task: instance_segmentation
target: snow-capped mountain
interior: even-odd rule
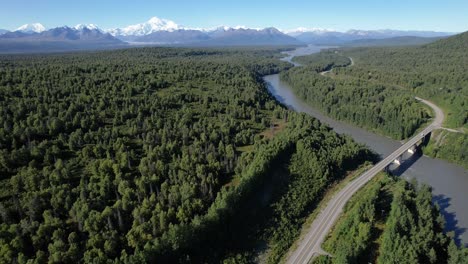
[[[122,39],[127,39],[132,38],[131,41],[135,43],[147,43],[171,45],[209,46],[243,46],[266,45],[297,45],[301,44],[298,40],[281,32],[275,28],[256,29],[252,29],[241,27],[237,28],[227,27],[220,27],[215,30],[204,30],[182,29],[167,31],[168,30],[157,31],[150,34],[138,37],[134,36],[116,36]]]
[[[405,36],[428,37],[433,37],[446,36],[451,34],[449,33],[429,31],[411,31],[393,30],[389,29],[375,30],[362,30],[352,29],[345,32],[347,34],[351,35],[364,37],[369,38],[374,38],[378,39],[379,38],[400,37]]]
[[[108,33],[104,33],[100,31],[98,27],[91,28],[85,25],[73,28],[65,26],[63,27],[59,27],[42,32],[42,33],[31,36],[32,37],[44,40],[59,41],[70,41],[93,42],[101,42],[120,43],[120,41]]]
[[[34,23],[30,24],[26,24],[21,26],[14,31],[19,31],[25,33],[40,33],[46,30],[46,29],[42,24],[38,23]]]
[[[412,31],[390,30],[387,29],[383,30],[358,30],[352,29],[345,32],[334,31],[330,30],[303,30],[303,32],[297,31],[292,31],[287,34],[293,36],[304,43],[330,45],[339,45],[357,40],[368,39],[384,39],[388,38],[412,36],[413,37],[442,37],[452,35],[452,33],[427,31]]]
[[[308,32],[312,32],[318,34],[323,34],[327,32],[331,32],[335,31],[331,29],[317,28],[298,27],[298,28],[288,30],[284,30],[283,33],[284,33],[291,36],[297,36],[303,33]]]
[[[272,27],[260,29],[243,26],[220,26],[212,28],[198,28],[181,26],[171,20],[152,17],[146,22],[108,30],[103,30],[94,24],[79,24],[73,27],[64,26],[47,30],[40,23],[26,24],[14,31],[0,30],[0,51],[12,52],[41,51],[49,51],[119,47],[130,44],[134,42],[138,45],[155,45],[215,46],[296,45],[306,44],[339,45],[345,45],[351,43],[376,43],[362,40],[378,40],[398,37],[398,43],[407,41],[406,36],[417,37],[443,37],[452,33],[425,31],[373,30],[349,30],[345,32],[341,32],[329,29],[309,27],[300,27],[295,29],[282,31]],[[416,40],[418,44],[422,40]]]
[[[198,29],[205,32],[211,32],[222,31],[222,32],[234,29],[234,30],[243,29],[249,29],[248,27],[239,25],[234,27],[230,26],[220,25],[222,26],[219,26],[211,28],[204,28]],[[261,29],[255,28],[249,28],[252,29],[260,30]]]
[[[87,29],[92,30],[97,30],[101,32],[102,32],[104,31],[100,29],[97,25],[93,24],[78,24],[74,27],[73,27],[74,29],[79,30]]]
[[[17,52],[49,52],[92,49],[104,49],[118,47],[126,44],[108,33],[102,33],[98,28],[91,29],[86,26],[72,28],[67,26],[63,27],[59,27],[37,33],[24,33],[20,31],[8,32],[0,36],[0,52],[16,53]]]
[[[216,37],[225,34],[226,32],[241,29],[247,29],[247,27],[241,26],[232,27],[226,26],[217,26],[219,27],[204,29],[201,30],[211,37]]]
[[[166,19],[161,19],[157,17],[153,17],[146,22],[138,24],[128,26],[123,28],[119,28],[113,29],[108,30],[109,33],[114,36],[141,36],[148,35],[155,32],[160,31],[172,31],[181,29],[185,29],[180,26],[173,21]]]
[[[238,46],[261,45],[299,45],[302,43],[294,38],[283,33],[277,29],[272,27],[261,29],[240,28],[236,29],[235,28],[219,29],[215,32],[212,32],[208,35],[211,37],[209,41],[205,43],[208,45],[217,46]]]
[[[124,41],[139,43],[144,43],[163,44],[168,45],[172,44],[183,45],[206,45],[210,46],[215,45],[277,45],[300,44],[298,41],[274,28],[257,29],[240,26],[231,27],[227,26],[221,26],[206,29],[200,28],[193,28],[181,26],[170,20],[153,17],[146,22],[121,28],[112,29],[107,31],[112,35]]]
[[[124,41],[133,42],[148,42],[162,44],[189,44],[202,42],[205,43],[209,42],[230,45],[243,45],[248,42],[248,38],[255,39],[255,43],[269,43],[260,39],[268,39],[265,34],[265,29],[251,28],[243,26],[229,27],[231,26],[220,26],[213,28],[197,28],[181,26],[171,20],[154,17],[146,22],[125,27],[108,30],[111,35]],[[389,30],[350,30],[345,32],[341,32],[331,29],[311,27],[300,27],[295,29],[278,32],[270,32],[269,36],[281,41],[277,43],[297,43],[299,42],[315,44],[328,44],[337,45],[360,39],[376,39],[406,36],[433,37],[449,35],[445,33],[435,32],[407,31]],[[297,40],[293,41],[289,38],[294,38]]]

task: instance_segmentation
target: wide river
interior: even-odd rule
[[[416,178],[419,182],[432,186],[433,190],[433,201],[439,205],[442,213],[446,221],[446,231],[454,231],[456,236],[457,241],[463,245],[468,246],[468,172],[460,166],[455,165],[439,159],[435,159],[419,154],[412,155],[407,154],[404,158],[404,163],[399,167],[393,168],[393,173],[408,179]],[[280,81],[278,74],[265,76],[264,79],[271,94],[279,101],[290,108],[298,112],[304,112],[316,118],[332,127],[337,133],[350,135],[355,141],[366,145],[377,153],[383,157],[388,155],[398,148],[401,144],[401,142],[373,133],[352,125],[332,119],[326,116],[318,110],[308,105],[294,94],[290,86]],[[287,52],[288,57],[283,58],[283,60],[290,62],[293,57],[315,53],[326,47],[319,47],[310,45],[307,47],[302,47],[293,51]]]

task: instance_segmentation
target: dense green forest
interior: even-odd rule
[[[432,147],[426,148],[425,154],[454,162],[466,167],[468,163],[468,108],[466,104],[468,100],[468,63],[468,32],[422,46],[406,47],[345,48],[331,50],[299,58],[307,67],[300,69],[295,69],[283,74],[282,78],[290,83],[300,96],[332,116],[398,139],[410,136],[416,129],[427,121],[427,116],[419,105],[413,102],[412,97],[416,95],[432,101],[444,110],[445,118],[444,126],[456,128],[461,133],[452,133],[445,137],[442,143],[433,136],[431,142]],[[325,80],[312,72],[327,70],[331,67],[335,68],[332,73],[326,74],[333,79]],[[355,63],[352,67],[333,67],[334,62],[341,66],[345,57],[352,57]],[[384,104],[385,110],[392,112],[387,116],[381,116]],[[435,134],[448,133],[444,131]]]
[[[272,141],[289,142],[290,149],[281,155],[281,159],[274,163],[266,173],[274,176],[265,179],[264,188],[257,188],[261,194],[256,193],[241,212],[235,219],[240,228],[236,228],[237,232],[243,231],[250,235],[239,236],[230,239],[237,242],[225,262],[232,263],[258,261],[257,255],[267,263],[278,263],[299,235],[302,225],[308,216],[316,209],[317,205],[329,187],[342,179],[347,175],[347,171],[354,169],[366,160],[375,159],[375,156],[363,147],[353,142],[351,138],[338,135],[315,120],[304,114],[293,114],[289,119],[289,126]],[[267,250],[262,250],[262,244],[267,245]]]
[[[63,54],[1,56],[0,61],[0,195],[0,263],[154,263],[250,263],[260,258],[269,263],[277,263],[297,238],[304,221],[316,208],[329,186],[339,181],[364,162],[377,159],[374,154],[348,137],[339,135],[310,116],[293,112],[278,104],[267,92],[260,76],[286,70],[291,66],[279,60],[281,48],[199,49],[171,48],[139,48],[113,51]],[[348,61],[344,59],[332,65],[347,65]]]
[[[356,63],[353,67],[336,69],[337,76],[350,76],[375,82],[394,84],[412,93],[432,101],[443,109],[446,118],[444,126],[455,128],[463,133],[452,133],[444,138],[442,144],[438,138],[433,136],[431,142],[432,147],[426,149],[425,154],[435,157],[446,159],[468,168],[468,84],[468,52],[468,31],[458,35],[419,47],[381,48],[364,48],[343,50],[344,54],[353,58]],[[448,133],[445,131],[440,131],[436,134]]]
[[[351,64],[351,60],[349,58],[337,53],[333,50],[329,50],[331,51],[322,52],[311,55],[303,56],[298,56],[293,58],[293,61],[298,63],[302,65],[306,65],[314,71],[317,72],[321,72],[331,70],[332,68],[343,67],[347,66]]]
[[[121,258],[143,249],[160,238],[176,239],[170,235],[176,226],[188,224],[198,215],[205,214],[220,190],[234,175],[238,160],[237,146],[253,144],[257,133],[270,126],[271,112],[275,105],[262,90],[257,80],[260,75],[279,71],[287,66],[274,58],[273,50],[233,51],[166,49],[137,49],[109,52],[42,56],[38,55],[2,57],[0,64],[1,124],[0,132],[1,216],[1,262],[23,262],[27,259],[56,262],[90,261]]]
[[[345,56],[351,56],[356,64],[352,67],[336,69],[335,74],[357,77],[356,78],[398,85],[407,90],[433,101],[445,109],[447,117],[446,125],[454,128],[468,125],[468,108],[466,104],[468,100],[468,77],[466,73],[468,69],[468,52],[468,32],[440,40],[433,43],[421,46],[409,47],[381,48],[367,48],[347,49],[343,50]]]
[[[334,65],[349,65],[349,59],[331,50],[324,52],[300,58],[301,62],[306,64],[302,67],[297,67],[281,73],[281,79],[290,84],[295,92],[308,103],[318,107],[326,113],[335,118],[348,121],[363,127],[374,130],[397,139],[401,139],[411,136],[420,126],[428,120],[430,113],[407,92],[392,86],[381,84],[377,84],[364,80],[352,78],[331,78],[318,73],[328,69]]]
[[[0,143],[0,263],[136,262],[214,262],[253,258],[260,239],[271,247],[271,263],[279,258],[294,240],[303,220],[313,209],[328,184],[342,178],[348,170],[373,157],[370,152],[347,137],[339,136],[313,118],[287,110],[275,102],[263,86],[260,76],[286,69],[289,65],[278,60],[280,49],[197,49],[142,48],[105,52],[45,55],[3,56],[0,61],[0,108],[1,112]],[[258,190],[276,181],[282,182],[280,189],[273,188],[267,198],[258,198]],[[264,236],[252,237],[252,231]]]
[[[425,185],[419,186],[414,182],[410,183],[398,178],[382,174],[371,181],[350,200],[345,208],[343,217],[339,220],[323,245],[324,249],[334,257],[322,256],[316,259],[313,263],[454,263],[468,263],[468,248],[457,248],[452,238],[442,233],[444,221],[438,210],[432,203],[431,188]]]

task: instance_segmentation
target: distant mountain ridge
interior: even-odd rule
[[[256,45],[261,45],[268,43],[271,45],[285,45],[302,43],[309,44],[339,45],[353,41],[363,39],[380,39],[407,36],[422,37],[442,37],[452,35],[454,33],[426,31],[407,31],[384,29],[386,30],[360,30],[352,29],[345,32],[341,32],[330,29],[301,27],[293,30],[289,30],[270,32],[270,35],[276,35],[275,37],[265,38],[265,29],[253,29],[239,26],[235,27],[230,27],[222,26],[212,29],[205,29],[185,27],[178,24],[171,20],[154,17],[145,22],[121,28],[112,29],[107,32],[124,41],[139,42],[148,42],[162,44],[194,44],[192,43],[215,45],[242,45],[247,44],[249,35],[254,41],[249,44]],[[296,40],[283,36],[280,37],[281,34],[290,36]]]
[[[379,39],[361,39],[355,40],[342,44],[343,46],[352,47],[366,47],[387,46],[393,46],[391,47],[400,46],[406,46],[419,45],[428,44],[447,37],[424,37],[404,36],[399,37],[395,37]]]
[[[209,40],[211,38],[207,33],[197,30],[176,29],[178,30],[170,31],[166,30],[162,31],[158,31],[142,36],[132,39],[136,42],[144,42],[166,44],[179,44],[184,43],[188,44],[191,43],[195,43]]]
[[[266,28],[261,30],[238,28],[239,29],[230,28],[226,29],[224,28],[209,32],[204,32],[200,30],[184,29],[180,29],[172,31],[159,31],[140,37],[134,39],[134,42],[141,42],[163,44],[193,45],[200,46],[237,46],[260,45],[298,45],[303,44],[294,38],[287,35],[274,28]]]
[[[186,45],[209,46],[237,46],[260,45],[297,45],[304,44],[294,38],[283,33],[275,28],[253,29],[242,27],[229,27],[223,26],[212,29],[200,29],[181,26],[170,20],[153,17],[146,22],[129,26],[122,28],[112,29],[107,32],[124,41],[139,43],[150,43],[164,45]]]
[[[89,28],[86,26],[71,28],[66,26],[64,27],[59,27],[37,33],[25,33],[21,31],[8,32],[0,36],[0,52],[6,53],[25,52],[36,52],[59,51],[90,49],[98,49],[113,46],[123,45],[125,43],[114,37],[108,33],[104,33],[96,28]]]
[[[211,35],[212,37],[208,44],[213,45],[222,45],[220,46],[229,45],[237,46],[256,45],[297,45],[304,44],[299,41],[293,37],[287,35],[275,28],[271,27],[260,30],[250,29],[245,29],[241,28],[237,29],[230,28],[221,32],[212,33]]]
[[[309,44],[332,45],[339,45],[365,39],[383,39],[399,37],[417,37],[424,38],[447,37],[455,33],[444,32],[424,31],[413,31],[391,30],[388,29],[384,30],[353,30],[355,29],[342,32],[327,30],[295,31],[289,31],[288,34],[305,43]]]
[[[96,28],[90,28],[83,26],[76,28],[72,28],[65,26],[63,27],[59,27],[37,33],[35,32],[31,33],[27,33],[20,31],[8,32],[0,36],[0,40],[7,39],[14,39],[18,41],[24,40],[25,41],[39,40],[44,41],[73,41],[77,40],[84,41],[99,41],[122,42],[114,37],[108,33],[104,33],[100,30]]]
[[[260,29],[248,28],[244,26],[233,27],[223,26],[208,29],[184,27],[171,20],[152,17],[148,21],[123,27],[106,30],[100,29],[96,24],[79,24],[74,27],[63,26],[47,30],[41,23],[26,24],[11,32],[0,30],[0,53],[13,52],[19,48],[22,52],[44,50],[53,50],[59,46],[58,50],[79,49],[81,45],[86,48],[106,48],[112,46],[119,46],[131,44],[142,45],[222,46],[295,45],[313,44],[318,45],[380,45],[378,39],[409,37],[390,41],[386,43],[398,43],[406,41],[411,44],[419,42],[428,44],[431,40],[408,38],[410,37],[425,38],[446,37],[453,33],[426,31],[374,30],[349,30],[345,32],[340,32],[329,29],[300,27],[294,30],[282,31],[272,27]],[[25,47],[31,47],[30,51]]]

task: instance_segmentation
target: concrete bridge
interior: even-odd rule
[[[322,254],[327,254],[321,248],[322,243],[334,224],[338,219],[345,205],[353,195],[357,191],[381,171],[387,169],[389,165],[393,163],[400,164],[402,155],[406,152],[414,153],[418,144],[435,129],[440,127],[444,118],[443,111],[431,102],[416,97],[417,100],[430,106],[435,111],[435,117],[433,121],[430,125],[410,139],[396,150],[360,176],[352,181],[342,189],[329,201],[327,205],[317,216],[310,227],[307,233],[299,243],[297,247],[287,258],[287,263],[296,263],[307,264],[312,257]]]

